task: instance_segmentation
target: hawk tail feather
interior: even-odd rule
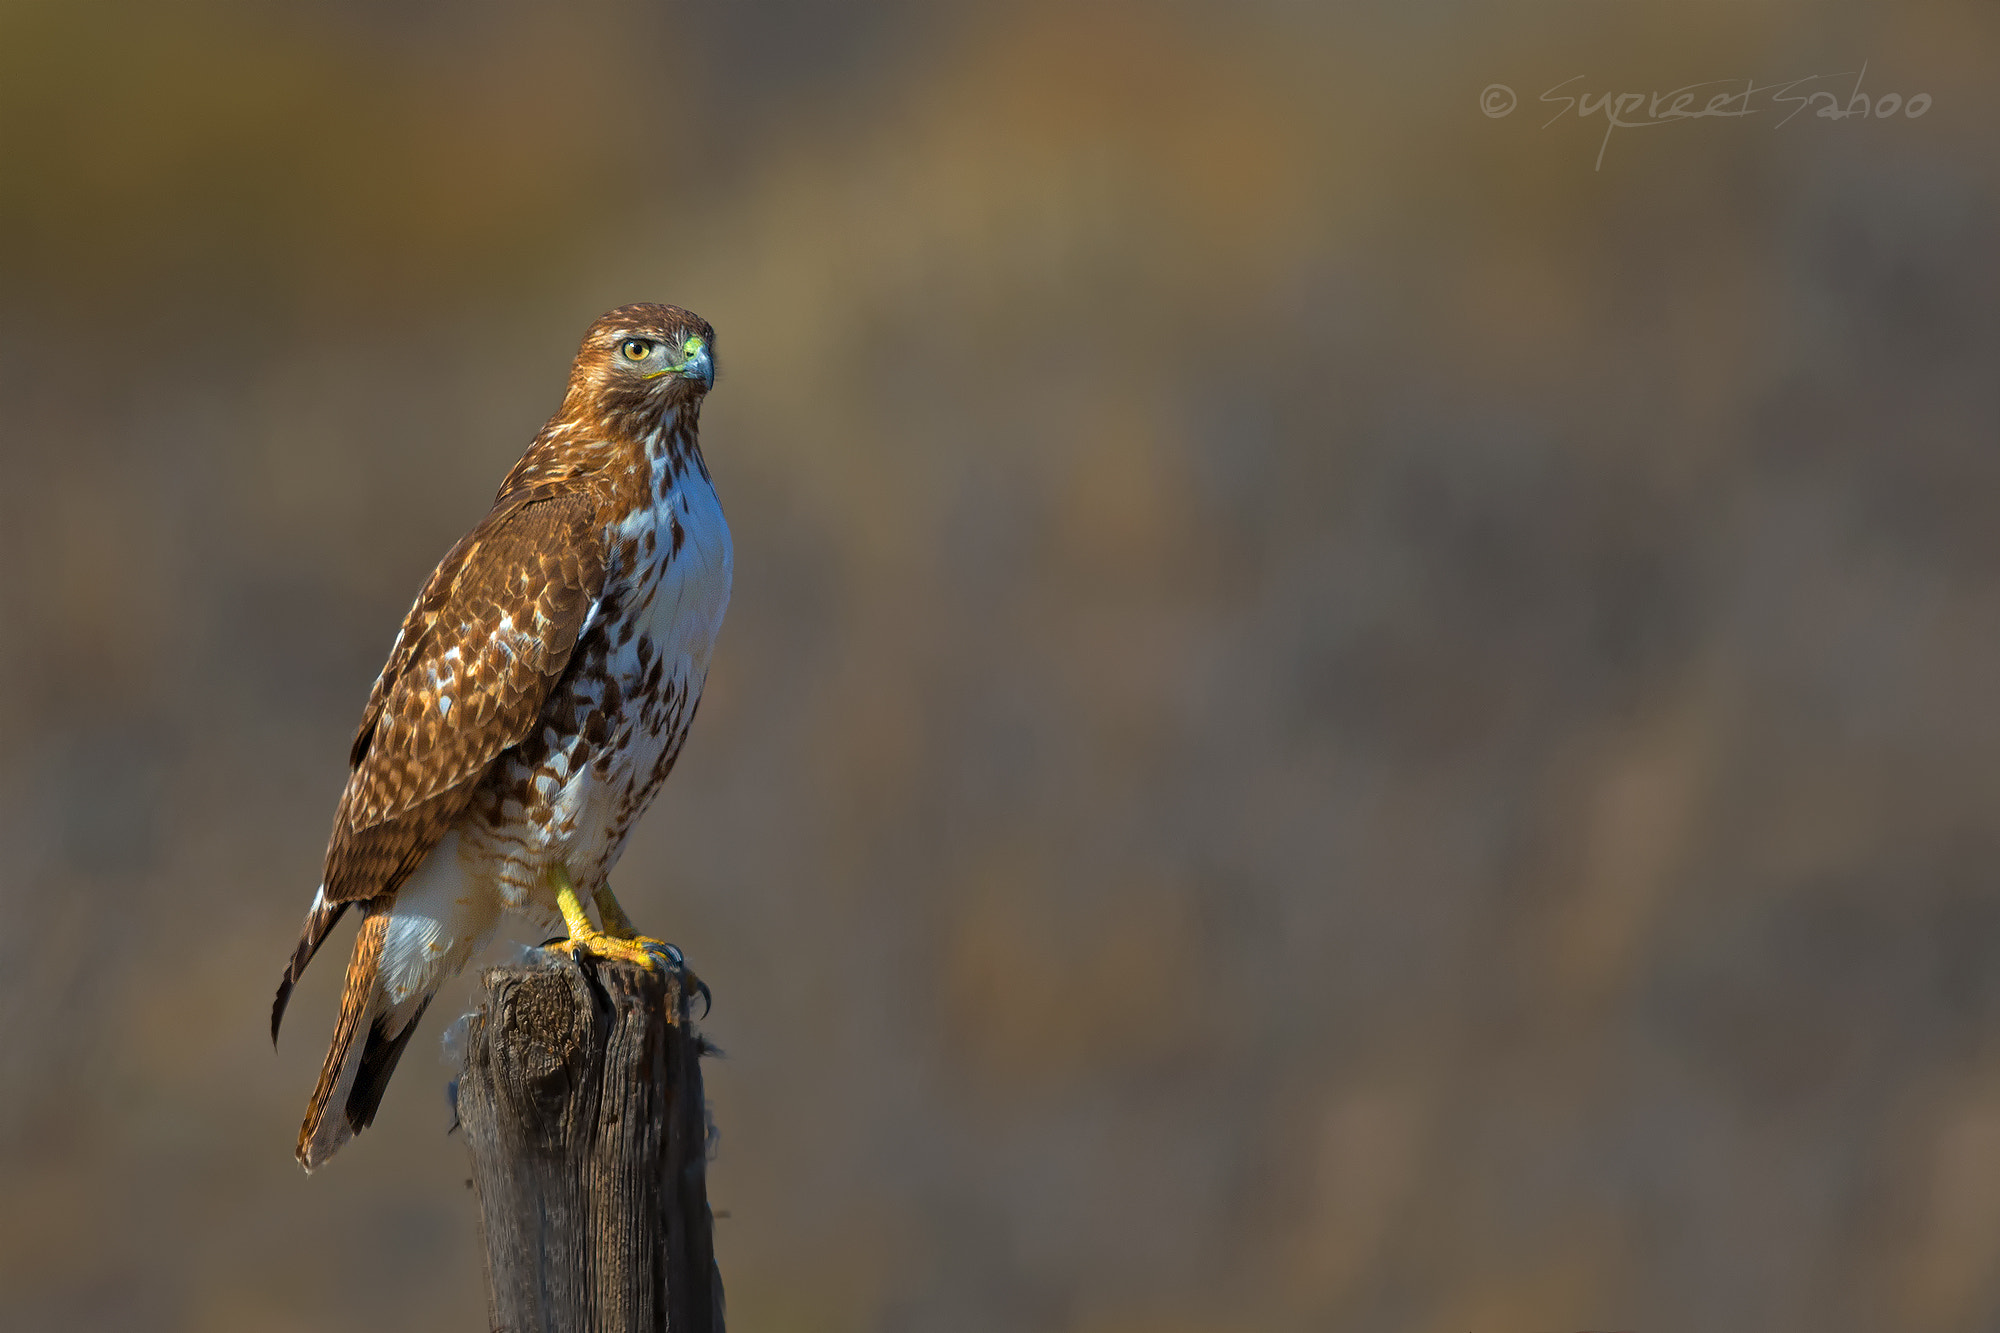
[[[351,955],[336,1027],[300,1133],[296,1156],[308,1173],[326,1161],[354,1132],[347,1109],[369,1044],[356,1042],[365,1028],[370,1026],[379,1011],[378,978],[380,961],[389,921],[389,902],[369,903]]]
[[[351,1132],[358,1133],[372,1123],[392,1073],[415,1032],[419,1021],[433,998],[433,992],[418,997],[413,1006],[407,1002],[397,1009],[378,1014],[372,1022],[361,1056],[358,1072],[345,1104],[344,1113]]]
[[[323,885],[316,895],[303,925],[299,942],[278,986],[272,1009],[271,1033],[274,1046],[277,1041],[282,1020],[293,988],[334,927],[351,905],[350,901],[327,902]]]

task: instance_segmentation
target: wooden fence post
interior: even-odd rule
[[[672,967],[651,972],[619,962],[547,953],[546,964],[493,968],[484,973],[485,1001],[466,1034],[456,1105],[472,1157],[486,1251],[492,1328],[507,1333],[723,1333],[722,1287],[714,1259],[705,1177],[709,1133],[698,1060],[706,1048],[689,1018],[690,976]]]

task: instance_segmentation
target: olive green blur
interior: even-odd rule
[[[714,992],[717,1249],[741,1333],[1735,1333],[1993,1329],[2000,1315],[2000,10],[1982,0],[1459,3],[484,3],[0,0],[0,1327],[25,1333],[478,1333],[486,1328],[475,1215],[438,1049],[467,987],[441,994],[370,1131],[309,1180],[290,1148],[333,1018],[350,924],[305,977],[274,1056],[267,1007],[312,893],[357,714],[408,602],[557,402],[582,329],[629,300],[683,304],[718,330],[702,439],[737,540],[735,596],[688,749],[613,880],[639,928],[677,943]],[[1612,130],[1565,99],[1742,90],[1758,111]],[[1772,86],[1829,94],[1787,122]]]

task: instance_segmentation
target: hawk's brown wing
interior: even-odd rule
[[[398,888],[464,809],[481,777],[502,753],[528,736],[552,687],[562,674],[605,580],[604,555],[593,506],[582,496],[570,495],[497,508],[443,560],[410,613],[371,696],[352,747],[350,776],[337,812],[325,865],[323,898],[328,905],[377,897]]]
[[[483,775],[500,755],[528,735],[550,690],[563,673],[605,579],[602,535],[589,500],[577,495],[538,496],[532,492],[503,497],[503,501],[441,561],[406,619],[370,697],[351,750],[351,769],[330,836],[323,877],[273,1001],[272,1030],[274,1042],[292,988],[350,903],[391,894],[404,882],[464,810]]]

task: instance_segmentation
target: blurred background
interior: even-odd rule
[[[372,1130],[309,1181],[290,1152],[330,1025],[350,924],[306,980],[274,1057],[267,1005],[313,888],[357,713],[408,601],[557,402],[576,340],[599,311],[642,298],[689,305],[720,330],[703,440],[737,538],[736,594],[693,741],[615,880],[641,925],[680,944],[714,990],[717,1246],[738,1330],[1136,1333],[2000,1328],[2000,94],[2000,11],[1983,3],[993,4],[59,3],[0,4],[0,897],[0,1325],[21,1330],[484,1330],[476,1216],[435,1040],[470,992],[442,996]],[[1810,90],[1933,98],[1921,119],[1760,114],[1615,132],[1542,97],[1813,77]]]

